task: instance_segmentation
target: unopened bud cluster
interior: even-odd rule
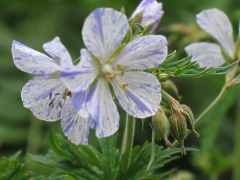
[[[161,138],[165,141],[166,145],[167,145],[171,147],[175,145],[175,144],[176,143],[180,144],[182,148],[182,153],[185,154],[184,142],[189,132],[195,133],[194,134],[198,137],[200,136],[199,135],[195,128],[194,123],[195,118],[192,112],[191,108],[184,104],[180,104],[178,101],[174,100],[171,105],[171,109],[168,113],[162,106],[153,118],[152,124],[154,129]],[[172,139],[176,142],[174,143],[169,142],[169,137],[174,138]]]

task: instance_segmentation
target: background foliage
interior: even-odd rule
[[[43,43],[50,40],[55,36],[60,36],[65,45],[67,46],[74,58],[78,58],[79,54],[79,47],[82,47],[81,30],[81,26],[85,18],[91,11],[97,7],[112,7],[118,9],[125,7],[126,14],[130,15],[139,2],[138,0],[46,0],[39,1],[28,0],[1,0],[0,3],[0,158],[15,153],[20,149],[25,153],[27,152],[38,153],[44,153],[48,147],[48,141],[49,137],[48,132],[49,125],[36,120],[29,111],[23,108],[20,98],[20,92],[21,88],[28,78],[25,74],[17,71],[13,64],[10,51],[11,45],[11,41],[14,39],[21,41],[30,46],[40,50]],[[238,156],[240,149],[236,144],[239,139],[237,132],[236,120],[240,116],[238,112],[240,107],[239,102],[239,88],[235,88],[228,92],[223,99],[214,110],[210,112],[200,125],[201,138],[198,140],[189,138],[187,144],[198,146],[201,152],[191,153],[179,160],[174,162],[173,166],[179,170],[183,170],[176,174],[175,178],[180,179],[183,177],[201,179],[231,179],[237,171],[238,165],[240,168],[240,160]],[[176,49],[179,57],[184,57],[182,50],[188,43],[209,38],[195,25],[195,14],[205,8],[217,7],[224,10],[230,17],[234,25],[234,29],[238,30],[238,19],[240,16],[240,0],[185,0],[180,2],[179,0],[163,0],[165,15],[159,28],[159,33],[167,35],[170,43],[170,48],[172,51]],[[191,106],[196,115],[208,104],[217,93],[223,83],[223,76],[222,75],[191,79],[186,77],[174,79],[178,86],[182,97],[182,102]],[[139,132],[137,138],[136,142],[140,144],[142,136],[149,136],[148,130],[145,132]],[[11,160],[11,164],[21,169],[21,165],[15,163],[15,159],[20,155],[14,155]],[[5,166],[0,163],[0,168]]]

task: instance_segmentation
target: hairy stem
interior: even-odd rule
[[[228,86],[226,83],[222,88],[218,95],[217,96],[207,107],[208,108],[205,108],[201,114],[196,118],[195,124],[197,124],[210,110],[217,104],[224,94],[228,88]]]
[[[151,154],[149,162],[147,166],[147,170],[151,170],[150,169],[154,161],[155,155],[155,132],[153,128],[152,131],[152,135],[151,150]]]

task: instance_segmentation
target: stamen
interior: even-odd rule
[[[63,96],[63,97],[65,101],[67,97],[71,97],[72,95],[71,91],[70,90],[66,88],[64,91]]]
[[[128,85],[127,83],[121,80],[119,82],[120,86],[123,90],[127,90],[126,89]]]

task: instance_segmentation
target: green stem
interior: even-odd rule
[[[147,166],[147,170],[151,170],[150,169],[154,161],[155,157],[155,132],[153,128],[152,131],[152,135],[151,150],[151,156],[149,162]]]
[[[135,133],[136,123],[136,119],[134,118],[132,118],[132,126],[131,139],[130,146],[131,150],[132,150],[134,143]]]
[[[34,119],[31,119],[31,125],[29,131],[29,136],[28,140],[27,151],[31,153],[37,153],[41,147],[41,142],[42,136],[43,136],[41,132],[42,128],[42,122],[38,120]]]
[[[122,142],[121,149],[121,153],[122,155],[127,152],[128,149],[130,153],[132,150],[132,149],[134,142],[135,132],[136,120],[134,118],[130,118],[127,114],[126,117],[125,126]]]
[[[164,90],[160,91],[162,92],[162,95],[165,100],[171,103],[177,101],[175,99]]]
[[[134,143],[135,135],[136,120],[137,119],[133,118],[130,120],[132,121],[131,126],[132,124],[129,134],[130,138],[129,147],[129,151],[128,164],[128,168],[129,166],[129,165],[132,159],[132,155]]]
[[[239,169],[240,161],[240,130],[239,132],[240,126],[240,110],[239,112],[240,104],[240,100],[239,98],[237,105],[236,123],[235,126],[235,136],[234,147],[235,145],[234,150],[234,166],[233,170],[234,174],[234,180],[239,180],[240,178],[240,173]]]
[[[218,95],[217,96],[207,107],[208,108],[205,108],[203,112],[196,118],[195,124],[196,124],[210,111],[219,101],[222,97],[226,91],[228,87],[226,83],[222,88]]]
[[[122,155],[126,152],[128,139],[128,135],[129,123],[129,118],[128,114],[126,114],[125,125],[123,136],[122,141],[121,149],[121,153]]]

